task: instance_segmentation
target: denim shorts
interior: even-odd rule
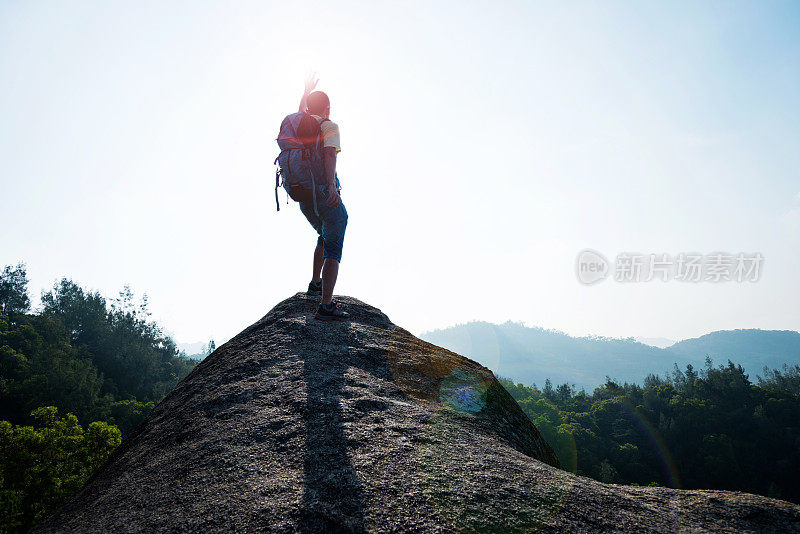
[[[348,215],[344,205],[341,201],[335,208],[327,205],[328,196],[327,185],[318,185],[316,195],[318,216],[314,209],[313,201],[300,202],[300,209],[306,218],[319,235],[319,240],[323,245],[323,257],[341,261],[343,242],[348,219]]]

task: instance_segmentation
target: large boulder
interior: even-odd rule
[[[604,484],[560,470],[556,456],[527,417],[489,370],[466,358],[420,340],[390,322],[381,311],[349,297],[338,298],[352,315],[350,322],[329,323],[313,320],[316,300],[299,293],[275,306],[267,315],[210,355],[167,396],[69,503],[34,529],[38,532],[118,532],[395,531],[422,532],[707,531],[797,531],[800,527],[800,506],[744,493],[717,491],[689,491]]]

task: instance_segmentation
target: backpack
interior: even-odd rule
[[[279,167],[276,172],[276,185],[275,190],[276,202],[279,212],[278,189],[282,185],[293,201],[302,202],[313,201],[315,213],[317,210],[315,185],[325,184],[325,170],[322,150],[323,144],[321,124],[330,119],[317,119],[305,111],[287,115],[282,121],[277,142],[281,151],[275,161]]]

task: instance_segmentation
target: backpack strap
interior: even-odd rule
[[[316,181],[312,171],[312,193],[313,205],[315,214],[319,217],[318,207],[317,204],[316,192],[317,188]]]
[[[324,145],[323,133],[320,127],[320,133],[319,137],[317,140],[317,150],[321,150],[320,144],[322,143]],[[321,128],[321,126],[326,122],[331,122],[329,118],[324,117],[320,119],[319,118],[318,122]]]
[[[277,168],[276,173],[275,194],[276,203],[277,209],[277,211],[280,211],[280,206],[279,202],[278,189],[280,184],[280,180],[281,170]]]

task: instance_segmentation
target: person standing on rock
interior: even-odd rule
[[[285,179],[284,184],[291,197],[299,202],[301,211],[318,235],[313,257],[313,275],[308,287],[308,294],[321,296],[321,302],[315,315],[316,320],[344,320],[350,316],[333,299],[333,291],[337,280],[348,216],[340,195],[340,185],[336,172],[337,155],[341,150],[339,126],[330,120],[330,99],[323,91],[314,91],[318,82],[313,75],[306,80],[298,113],[284,118],[278,141],[283,151],[279,157],[281,172],[298,183],[293,184]],[[297,171],[296,167],[309,168],[310,180],[305,184],[298,184],[304,179],[296,177],[305,171]],[[302,144],[291,144],[297,139]],[[296,172],[290,172],[293,165]]]

